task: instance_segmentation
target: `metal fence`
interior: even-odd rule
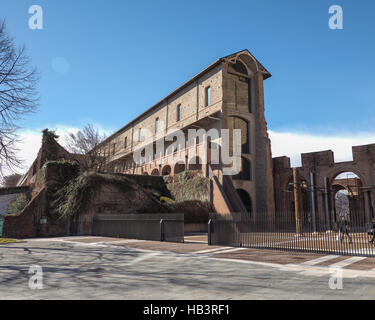
[[[184,216],[177,214],[170,215],[150,214],[130,214],[128,215],[111,215],[96,216],[93,221],[92,234],[96,236],[103,236],[123,238],[174,242],[184,242]]]
[[[316,253],[338,254],[342,255],[375,257],[375,243],[371,230],[375,225],[371,222],[365,220],[362,214],[355,212],[351,212],[344,216],[337,217],[328,223],[323,219],[312,219],[311,213],[303,213],[298,221],[292,213],[276,213],[275,215],[259,214],[255,217],[250,217],[248,213],[237,213],[229,215],[211,214],[209,224],[208,239],[209,245],[221,245],[239,247],[259,248]]]

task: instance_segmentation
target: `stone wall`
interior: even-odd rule
[[[66,235],[67,229],[67,222],[58,218],[51,210],[51,204],[54,194],[72,175],[72,166],[56,162],[48,162],[35,175],[34,184],[34,188],[31,193],[32,197],[29,203],[20,213],[4,215],[3,236],[11,238],[29,238],[38,237],[61,236]]]
[[[302,166],[298,168],[302,180],[306,181],[308,188],[310,188],[311,182],[310,176],[312,172],[315,177],[316,201],[317,215],[318,221],[335,224],[333,183],[338,175],[345,172],[352,172],[360,178],[365,206],[364,213],[368,222],[371,219],[374,211],[375,203],[375,143],[370,145],[356,146],[352,148],[353,156],[353,161],[335,162],[334,157],[334,153],[330,150],[301,154]],[[278,157],[273,159],[274,173],[274,181],[275,203],[277,212],[287,212],[291,210],[291,204],[292,198],[287,191],[290,182],[292,182],[293,172],[288,157]],[[325,202],[325,178],[328,182],[329,189],[328,214]],[[311,195],[308,200],[311,208]],[[330,217],[331,221],[327,221],[327,217]]]

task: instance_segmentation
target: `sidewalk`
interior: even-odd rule
[[[52,240],[85,245],[106,246],[116,246],[139,250],[171,253],[179,255],[190,256],[193,258],[206,257],[220,259],[239,260],[245,262],[254,262],[283,265],[296,265],[320,267],[337,267],[354,270],[375,271],[375,258],[357,257],[308,253],[290,252],[278,250],[227,247],[217,246],[209,246],[207,243],[207,235],[190,235],[185,237],[185,243],[177,243],[128,239],[111,238],[105,237],[69,237],[46,239],[34,239],[34,241],[45,241]]]

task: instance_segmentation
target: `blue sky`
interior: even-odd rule
[[[38,113],[28,117],[23,126],[31,131],[62,126],[80,128],[89,121],[109,130],[117,130],[219,57],[247,48],[274,76],[264,82],[267,125],[272,132],[319,136],[360,136],[363,131],[375,143],[375,100],[374,57],[375,1],[327,0],[304,1],[296,0],[251,0],[231,2],[205,0],[177,1],[161,0],[145,1],[110,0],[106,1],[0,0],[0,18],[6,18],[8,32],[12,34],[19,45],[25,44],[33,62],[41,73],[39,88],[42,98]],[[31,30],[28,26],[28,8],[35,3],[43,7],[44,30]],[[332,30],[328,28],[329,7],[334,4],[341,5],[344,11],[344,30]]]

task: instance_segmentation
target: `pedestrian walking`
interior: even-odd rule
[[[345,235],[349,238],[349,242],[352,243],[352,239],[349,233],[349,223],[345,216],[341,216],[338,223],[339,235],[340,242],[343,242]]]
[[[374,243],[375,239],[375,218],[373,218],[372,221],[372,226],[370,230],[369,229],[368,233],[371,237],[372,235],[372,239],[368,242],[373,243]]]

